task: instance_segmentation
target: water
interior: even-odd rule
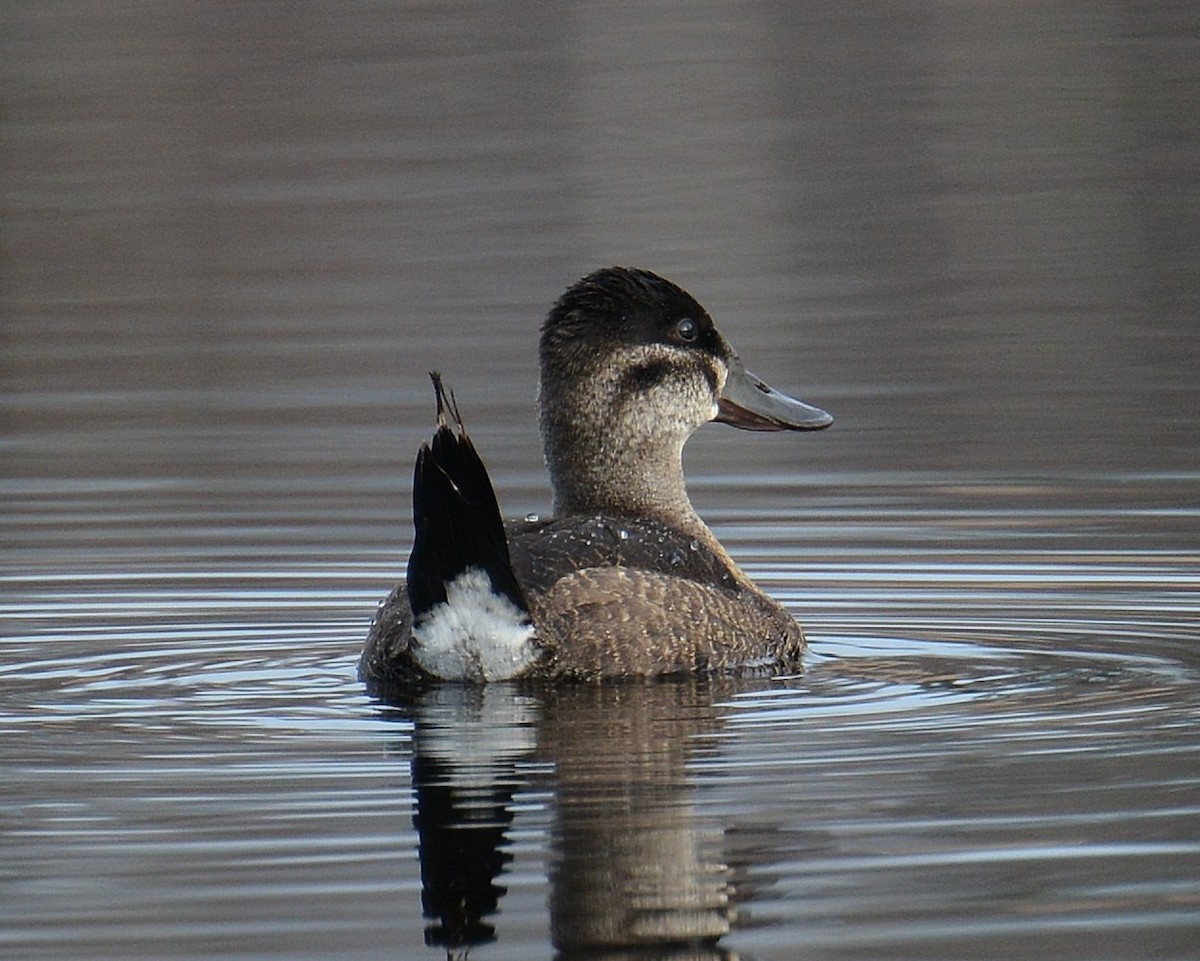
[[[471,958],[1191,958],[1200,953],[1200,550],[1196,117],[1195,12],[1112,3],[977,6],[724,4],[533,7],[296,4],[283,7],[11,2],[0,16],[5,171],[0,336],[0,566],[0,953],[6,958],[438,958],[469,941]],[[535,326],[553,296],[586,270],[614,261],[656,268],[693,289],[755,372],[836,414],[830,432],[771,438],[709,427],[687,449],[692,498],[742,564],[806,624],[812,647],[802,675],[785,679],[581,687],[438,688],[404,706],[367,699],[353,669],[372,609],[404,568],[411,456],[432,422],[426,368],[445,371],[510,514],[547,510],[532,407]]]

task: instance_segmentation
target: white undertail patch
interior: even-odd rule
[[[446,601],[438,603],[419,617],[412,628],[412,656],[424,670],[438,677],[454,680],[493,681],[515,677],[531,666],[538,657],[540,649],[534,640],[535,631],[529,616],[506,596],[495,592],[487,573],[479,567],[471,567],[446,584]]]

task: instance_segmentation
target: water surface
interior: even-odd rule
[[[0,371],[0,838],[0,953],[9,958],[435,958],[467,950],[475,958],[1193,958],[1200,940],[1200,519],[1196,137],[1195,13],[1117,4],[751,4],[510,6],[90,4],[9,3],[0,28],[5,89]],[[509,513],[547,510],[533,408],[536,326],[553,297],[583,272],[613,261],[659,269],[696,293],[753,370],[836,414],[830,432],[777,438],[706,427],[687,449],[692,499],[741,563],[804,622],[812,645],[803,673],[788,678],[568,687],[435,688],[403,705],[373,703],[353,675],[373,606],[400,576],[408,549],[411,456],[433,419],[427,368],[446,373]]]

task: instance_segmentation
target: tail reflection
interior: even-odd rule
[[[447,955],[461,955],[472,946],[495,940],[494,925],[485,920],[495,914],[506,889],[495,882],[513,856],[507,852],[507,831],[513,819],[512,796],[520,784],[515,762],[533,752],[536,703],[501,686],[441,685],[426,692],[415,706],[414,754],[412,768],[416,804],[413,822],[419,837],[423,917],[433,922],[425,927],[425,944],[447,948]]]

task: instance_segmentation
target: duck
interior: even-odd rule
[[[530,678],[580,681],[721,673],[779,672],[796,669],[807,641],[795,617],[749,578],[694,509],[686,491],[682,459],[684,444],[696,429],[712,420],[750,431],[816,431],[830,426],[832,415],[771,387],[748,370],[700,303],[680,286],[646,269],[613,266],[594,271],[569,287],[551,308],[540,331],[539,424],[552,491],[552,514],[504,521],[490,477],[466,430],[455,396],[437,372],[431,373],[436,407],[435,432],[417,453],[413,486],[413,545],[404,580],[378,605],[359,662],[359,678],[377,695],[432,681],[481,683]]]

